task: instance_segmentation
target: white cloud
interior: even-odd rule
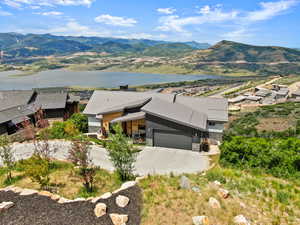
[[[12,16],[13,14],[9,12],[2,10],[0,6],[0,16]]]
[[[113,36],[118,38],[133,39],[153,39],[151,40],[155,39],[159,40],[166,39],[167,37],[167,35],[163,34],[156,35],[147,33],[129,33],[131,34],[127,34],[115,36]]]
[[[162,24],[156,29],[163,31],[165,31],[186,32],[184,28],[185,26],[192,25],[199,25],[207,23],[218,23],[226,21],[235,20],[238,16],[239,12],[234,10],[233,11],[225,12],[220,8],[218,7],[213,8],[209,7],[205,7],[199,12],[203,15],[198,16],[184,17],[179,17],[178,15],[174,15],[163,17],[161,17],[159,21]]]
[[[132,27],[138,22],[135,19],[129,18],[120,17],[108,15],[109,14],[103,14],[105,15],[101,15],[95,18],[95,22],[102,23],[109,25],[125,27]]]
[[[46,16],[60,16],[64,14],[62,12],[54,11],[50,11],[48,12],[39,12],[34,14],[36,14]]]
[[[9,6],[16,8],[21,8],[25,6],[30,6],[28,7],[37,6],[53,6],[57,5],[70,6],[77,6],[81,5],[85,6],[90,7],[91,5],[95,0],[4,0],[3,3]]]
[[[211,7],[208,5],[206,5],[202,7],[199,12],[202,14],[206,14],[210,13]]]
[[[99,31],[88,26],[82,25],[75,20],[74,19],[70,19],[67,23],[62,26],[56,27],[41,31],[38,32],[41,33],[45,33],[45,32],[54,34],[59,35],[63,35],[82,36],[111,36],[111,32],[103,29],[100,30],[102,31]]]
[[[158,12],[162,14],[167,14],[168,15],[172,14],[176,12],[176,9],[172,8],[158,8],[157,11]]]
[[[241,28],[228,32],[222,35],[221,34],[222,38],[229,39],[235,41],[245,41],[245,40],[254,36],[252,30],[242,27]]]
[[[296,0],[280,0],[282,1],[272,2],[262,2],[260,3],[261,9],[256,11],[249,12],[245,19],[248,21],[252,22],[266,20],[270,19],[275,16],[279,15],[290,8],[298,3],[300,3]]]

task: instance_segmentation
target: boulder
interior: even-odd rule
[[[51,193],[47,191],[41,191],[37,193],[40,195],[45,196],[50,198],[55,201],[58,201],[60,198],[60,196],[56,194]]]
[[[225,199],[229,197],[229,191],[225,189],[220,188],[218,191],[218,194],[220,197]]]
[[[212,183],[215,185],[219,187],[220,185],[221,187],[221,183],[217,180],[216,180]]]
[[[250,223],[243,215],[239,215],[235,217],[234,218],[233,220],[234,224],[239,225],[250,225]]]
[[[220,202],[216,199],[212,197],[209,198],[209,203],[210,207],[215,208],[216,209],[221,208]]]
[[[38,191],[30,189],[23,189],[21,193],[19,194],[22,196],[32,195],[38,193]]]
[[[123,208],[127,206],[129,202],[130,201],[128,197],[122,195],[118,195],[120,196],[117,196],[116,200],[116,204],[120,207]]]
[[[126,224],[128,220],[128,215],[116,214],[111,214],[109,215],[114,225],[126,225]]]
[[[67,198],[60,197],[60,199],[58,201],[59,204],[61,204],[73,202],[73,200],[65,199]]]
[[[181,176],[180,181],[180,188],[183,189],[190,189],[191,188],[190,181],[186,176]]]
[[[124,190],[134,186],[138,184],[137,183],[136,181],[129,181],[124,183],[123,183],[121,187],[121,190]]]
[[[14,203],[12,202],[3,202],[1,203],[0,204],[0,211],[6,210],[14,206]]]
[[[95,207],[94,212],[96,216],[96,217],[100,217],[106,214],[107,208],[106,204],[102,203],[98,203]]]
[[[193,222],[194,225],[209,225],[209,220],[207,216],[196,216],[192,218]]]
[[[192,191],[197,192],[195,193],[200,193],[200,188],[195,186],[193,188],[192,186]]]
[[[101,199],[107,199],[111,197],[112,195],[112,193],[110,192],[108,192],[100,196]]]

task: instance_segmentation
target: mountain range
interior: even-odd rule
[[[98,52],[103,52],[116,55],[132,54],[136,54],[152,56],[170,56],[174,54],[179,54],[193,51],[199,49],[205,49],[211,46],[207,43],[189,42],[176,43],[172,42],[150,40],[144,39],[127,39],[115,38],[93,37],[56,36],[49,34],[27,34],[25,35],[17,33],[0,33],[0,50],[4,51],[7,58],[25,57],[59,55],[67,55],[79,52],[93,51]]]

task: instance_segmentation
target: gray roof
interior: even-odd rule
[[[27,116],[34,114],[36,111],[34,105],[26,105],[24,106],[18,106],[14,107],[1,111],[0,112],[0,123],[9,122],[7,121],[14,120],[19,121],[23,119],[21,118],[27,118]]]
[[[33,96],[34,92],[35,91],[0,91],[0,111],[15,107],[20,105],[24,105],[28,104]]]
[[[184,125],[198,129],[206,130],[207,126],[207,115],[204,113],[199,112],[192,109],[179,103],[172,103],[162,100],[158,98],[153,98],[152,101],[143,107],[142,110],[143,111],[149,114],[156,116]]]
[[[213,121],[220,121],[227,122],[228,120],[228,100],[224,98],[201,97],[178,96],[177,96],[176,101],[176,102],[191,108],[196,111],[204,113],[208,116],[208,120]]]
[[[111,122],[110,120],[110,123],[114,123],[123,122],[135,120],[141,119],[145,118],[145,112],[137,112],[135,113],[130,113],[125,115],[112,120]]]
[[[150,98],[152,99],[145,107],[152,103],[155,98],[162,101],[159,103],[163,104],[159,107],[164,107],[164,104],[168,104],[171,107],[177,107],[176,111],[180,111],[180,108],[189,109],[195,112],[202,114],[207,114],[208,120],[215,121],[221,121],[225,122],[228,121],[228,104],[227,99],[223,98],[197,97],[180,96],[176,96],[175,104],[174,102],[173,104],[174,94],[168,94],[145,92],[135,92],[113,91],[95,91],[92,96],[85,109],[83,113],[89,115],[95,115],[107,112],[114,110],[119,110],[134,103],[142,102]]]
[[[169,101],[172,101],[173,97],[173,95],[169,94],[164,94],[145,92],[141,92],[121,91],[94,91],[94,92],[87,105],[83,113],[89,115],[95,115],[112,108],[119,108],[127,104],[131,104],[138,101],[143,101],[148,98],[151,98],[155,96],[161,95],[161,98],[165,99]]]
[[[37,96],[35,103],[36,105],[40,105],[42,109],[56,109],[65,108],[67,100],[67,93],[39,93]]]
[[[128,102],[125,104],[116,105],[116,106],[106,109],[102,111],[98,112],[98,114],[104,114],[116,112],[121,112],[126,109],[141,107],[145,104],[151,100],[151,98],[148,98],[144,99],[140,99],[135,101],[129,102]]]

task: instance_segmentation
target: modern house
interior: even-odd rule
[[[33,90],[29,91],[0,91],[0,134],[12,134],[16,132],[21,126],[22,122],[29,120],[35,124],[35,114],[39,109],[43,109],[45,113],[45,118],[51,120],[63,120],[68,118],[74,113],[79,111],[78,107],[79,99],[68,94],[63,92],[55,93],[39,92]]]
[[[87,105],[83,113],[88,116],[89,124],[89,132],[98,134],[105,137],[111,130],[113,124],[118,123],[122,125],[124,133],[131,137],[145,138],[147,145],[192,150],[199,151],[201,142],[208,139],[212,142],[217,142],[222,140],[224,125],[228,120],[228,104],[226,99],[218,98],[208,98],[180,96],[175,94],[166,94],[151,92],[110,91],[95,91]]]

